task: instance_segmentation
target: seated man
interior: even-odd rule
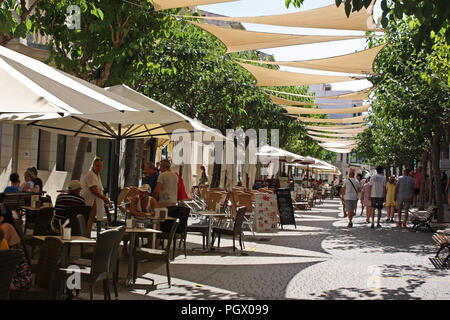
[[[20,192],[20,184],[19,175],[16,173],[12,173],[10,176],[10,178],[11,186],[7,186],[4,191],[6,193],[15,193]]]
[[[131,199],[129,211],[130,211],[131,215],[137,218],[145,218],[145,214],[153,213],[153,209],[158,208],[158,204],[154,197],[150,197],[151,189],[147,183],[138,188],[139,193]],[[148,242],[147,247],[149,247],[152,239],[152,234],[148,234]],[[126,246],[123,246],[123,254],[126,254]],[[159,243],[156,243],[156,249],[159,249]]]
[[[79,180],[72,180],[68,187],[68,193],[63,193],[58,195],[56,199],[55,206],[55,212],[51,224],[52,230],[55,232],[60,232],[60,225],[64,224],[67,219],[66,214],[69,207],[73,206],[86,205],[85,200],[80,194],[83,187]]]
[[[129,210],[132,216],[139,218],[145,218],[145,214],[153,213],[153,209],[158,207],[156,200],[152,197],[150,195],[151,190],[149,184],[145,184],[138,188],[139,192],[136,196],[131,199],[130,208]]]

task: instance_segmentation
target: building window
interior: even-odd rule
[[[343,154],[342,152],[340,155],[340,161],[343,162],[344,161]]]
[[[66,137],[67,136],[58,134],[57,136],[57,140],[56,159],[56,170],[59,171],[65,171],[65,164],[66,144]]]
[[[89,141],[87,145],[87,153],[91,153],[92,151],[92,141]]]

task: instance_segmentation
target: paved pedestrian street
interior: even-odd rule
[[[238,250],[233,255],[231,238],[222,238],[221,248],[210,253],[203,253],[189,249],[201,246],[201,236],[188,234],[188,258],[184,257],[183,250],[178,250],[176,260],[171,264],[172,288],[168,287],[165,266],[149,262],[139,264],[137,284],[131,289],[123,285],[127,270],[126,259],[121,259],[119,300],[134,299],[185,299],[189,300],[210,299],[264,299],[268,300],[295,299],[333,300],[338,299],[389,299],[400,300],[423,299],[450,299],[450,270],[436,268],[429,259],[434,257],[437,247],[432,240],[432,233],[412,231],[395,227],[395,223],[385,223],[385,210],[382,219],[382,229],[372,229],[359,214],[360,206],[352,228],[347,228],[347,218],[343,218],[340,199],[328,200],[308,211],[296,211],[296,229],[292,224],[275,234],[256,234],[246,231],[245,248],[242,254]],[[148,290],[149,279],[154,279],[158,289]],[[102,288],[98,285],[95,298],[102,299]],[[85,290],[80,297],[89,297]]]

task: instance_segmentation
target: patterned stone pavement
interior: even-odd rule
[[[119,300],[166,300],[177,299],[196,300],[263,299],[267,300],[302,299],[326,300],[333,299],[446,299],[450,299],[450,270],[435,268],[428,258],[434,257],[437,247],[431,239],[432,233],[418,232],[397,228],[392,224],[383,223],[381,229],[371,229],[362,216],[355,217],[353,228],[347,228],[347,219],[342,217],[342,207],[339,200],[328,200],[308,211],[296,211],[296,229],[292,224],[275,234],[257,234],[253,236],[251,232],[246,232],[244,252],[232,253],[232,240],[222,239],[220,250],[204,254],[190,249],[201,246],[201,237],[194,234],[188,234],[188,257],[183,256],[183,250],[178,250],[178,255],[171,265],[172,287],[168,287],[165,266],[150,262],[140,263],[137,284],[131,288],[123,286],[127,270],[127,259],[121,259]],[[97,285],[95,299],[103,299],[101,286]],[[149,279],[154,279],[157,288],[148,290]],[[81,298],[88,298],[87,290],[82,290]],[[385,218],[383,211],[382,223]]]

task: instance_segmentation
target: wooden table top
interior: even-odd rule
[[[48,237],[51,237],[56,238],[60,240],[64,243],[68,243],[85,244],[91,244],[96,243],[96,239],[93,239],[80,236],[71,236],[71,239],[62,239],[62,237],[60,236],[49,236],[46,235],[42,236],[34,236],[32,237],[43,241]]]

